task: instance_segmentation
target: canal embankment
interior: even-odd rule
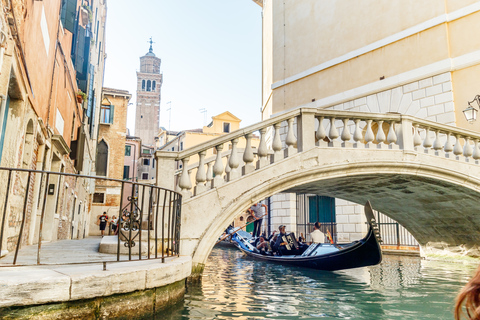
[[[140,312],[144,314],[154,313],[183,299],[186,279],[192,272],[192,259],[188,256],[180,256],[166,257],[163,263],[160,259],[100,263],[98,253],[91,250],[99,246],[87,246],[93,241],[100,243],[100,239],[90,239],[84,242],[86,248],[90,248],[90,259],[96,262],[89,263],[71,264],[77,254],[81,254],[88,257],[87,249],[81,252],[65,248],[71,241],[63,243],[63,251],[56,253],[63,256],[63,261],[71,263],[58,264],[0,267],[0,318],[5,319],[35,318],[42,319],[60,318],[79,319],[95,319],[103,317],[134,316]],[[82,244],[80,240],[75,242],[77,246]],[[52,245],[58,247],[58,242]]]

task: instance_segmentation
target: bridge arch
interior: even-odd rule
[[[453,159],[440,158],[431,154],[411,153],[400,150],[375,150],[374,157],[369,150],[363,150],[366,154],[354,149],[323,149],[318,147],[284,159],[273,166],[269,166],[202,194],[184,201],[183,212],[197,212],[182,218],[181,254],[191,254],[197,270],[201,270],[218,237],[237,215],[246,210],[251,204],[280,192],[305,192],[322,194],[362,204],[367,200],[371,201],[374,208],[398,221],[409,230],[422,246],[431,241],[444,241],[451,245],[463,244],[473,247],[480,234],[480,216],[477,218],[477,200],[480,195],[479,176],[471,175],[478,169],[471,169],[476,164],[460,163]]]

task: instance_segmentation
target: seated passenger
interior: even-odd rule
[[[317,222],[316,222],[314,226],[314,230],[310,235],[312,239],[312,243],[324,243],[325,238],[325,234],[322,232],[320,230],[321,223]]]
[[[259,241],[256,247],[260,252],[261,254],[266,255],[268,251],[269,244],[262,235],[261,237],[260,235]]]

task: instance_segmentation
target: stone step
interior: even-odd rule
[[[128,238],[129,236],[129,231],[121,231],[120,233],[120,237],[121,241],[125,241],[127,236]],[[148,230],[143,230],[140,232],[142,232],[141,236],[142,240],[143,241],[148,239]],[[132,238],[134,238],[137,242],[139,239],[138,231],[133,232],[132,230]],[[155,239],[155,230],[150,230],[150,239]],[[161,230],[159,230],[157,235],[159,240],[161,240],[162,236]],[[166,238],[168,235],[168,233],[166,231],[164,235]]]
[[[117,236],[104,236],[100,243],[99,252],[102,253],[116,254],[118,246],[118,240]],[[120,241],[120,254],[125,255],[129,254],[129,248],[125,246],[126,241]],[[140,246],[138,239],[135,239],[135,246],[133,246],[131,251],[132,255],[134,254],[138,255]],[[148,242],[142,240],[141,245],[142,255],[147,255],[148,251],[147,250]],[[155,254],[155,241],[150,240],[150,254]],[[161,255],[162,250],[161,239],[157,243],[157,253]],[[167,249],[167,243],[165,240],[164,246],[165,252]]]

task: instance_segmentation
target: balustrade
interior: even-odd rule
[[[366,148],[396,150],[408,150],[436,155],[443,155],[448,158],[462,159],[476,161],[480,158],[480,151],[479,147],[480,135],[470,131],[398,114],[381,114],[309,109],[298,109],[214,139],[204,144],[177,153],[176,160],[181,162],[183,166],[179,173],[178,186],[186,197],[192,188],[189,171],[196,170],[194,196],[283,160],[301,151],[306,151],[314,147],[327,148]],[[199,159],[188,169],[188,165],[191,155]],[[253,145],[254,133],[259,132],[258,146]],[[231,144],[231,149],[222,152],[225,144]],[[208,151],[212,157],[207,159]],[[270,146],[266,145],[268,141],[272,142]],[[272,136],[267,139],[267,132]]]

